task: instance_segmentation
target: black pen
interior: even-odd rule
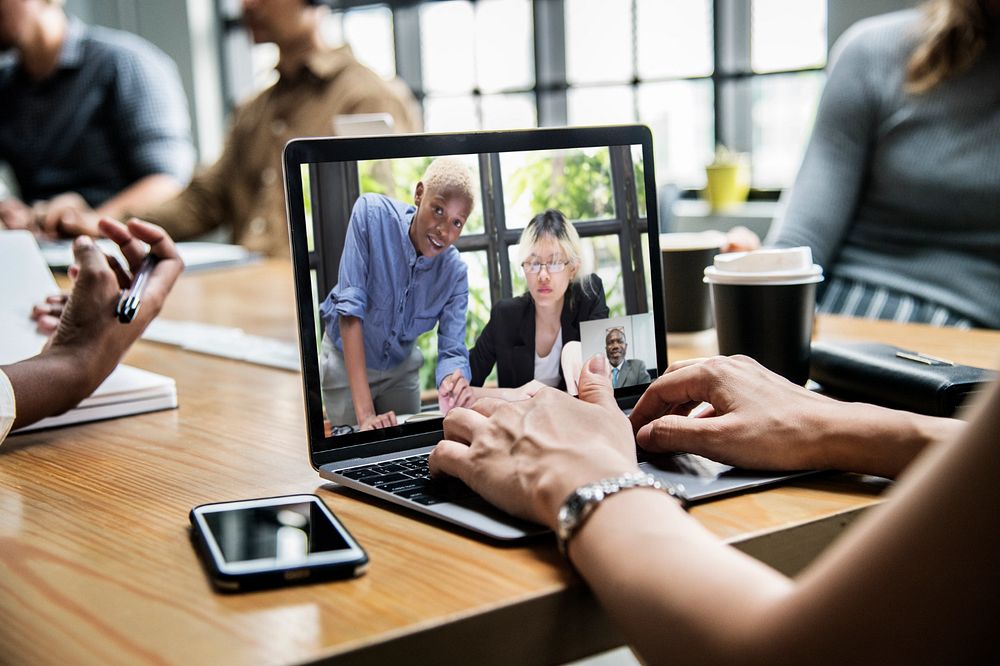
[[[116,307],[116,315],[119,321],[124,324],[130,323],[136,315],[141,305],[141,299],[150,275],[159,259],[155,254],[149,253],[142,261],[132,280],[130,287],[123,291]]]

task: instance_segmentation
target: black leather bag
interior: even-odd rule
[[[825,392],[839,398],[866,402],[936,416],[953,416],[959,407],[973,394],[983,390],[997,378],[997,373],[981,368],[963,365],[885,344],[870,342],[853,343],[813,343],[811,354],[811,379],[820,384]]]

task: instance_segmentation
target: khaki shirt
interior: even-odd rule
[[[397,88],[355,60],[347,46],[318,52],[309,58],[305,67],[293,75],[280,77],[276,83],[236,110],[222,155],[215,163],[197,174],[186,189],[175,198],[139,215],[162,226],[177,240],[189,239],[221,226],[231,226],[234,242],[269,256],[289,256],[289,250],[281,159],[283,146],[292,138],[333,135],[333,119],[339,115],[386,112],[393,116],[396,132],[419,131],[419,123],[414,112],[415,100],[401,96]]]

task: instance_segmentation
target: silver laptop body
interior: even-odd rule
[[[564,211],[595,256],[618,255],[617,264],[594,269],[603,279],[614,326],[627,326],[641,348],[628,350],[644,360],[651,381],[667,368],[652,142],[649,129],[640,125],[468,133],[299,139],[286,145],[283,159],[298,320],[310,462],[323,478],[407,509],[438,518],[497,540],[510,541],[546,531],[542,527],[508,516],[474,495],[459,492],[440,501],[406,488],[419,483],[420,460],[440,441],[442,422],[432,397],[411,420],[392,427],[361,432],[349,424],[331,424],[325,417],[321,385],[320,342],[324,330],[318,308],[336,283],[353,205],[366,192],[390,189],[401,199],[411,195],[415,181],[431,158],[450,154],[466,160],[479,179],[478,205],[455,245],[470,266],[473,258],[487,266],[475,280],[470,269],[469,290],[489,302],[521,293],[511,253],[525,222],[525,190],[535,195],[583,172],[596,175],[590,189],[598,213],[576,220],[571,210]],[[743,490],[791,476],[740,471],[699,457],[681,454],[642,461],[642,466],[691,500]],[[616,389],[616,397],[624,409],[633,406],[645,385]],[[390,470],[394,481],[378,488],[367,481],[371,467]],[[593,353],[593,335],[582,334],[583,359]],[[483,325],[469,317],[467,327]]]

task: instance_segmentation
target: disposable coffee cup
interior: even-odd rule
[[[659,235],[667,333],[693,333],[713,328],[713,317],[709,287],[703,280],[705,268],[712,264],[726,240],[725,234],[717,231],[697,233],[669,233]]]
[[[704,281],[710,285],[720,355],[742,354],[752,357],[769,369],[800,385],[805,384],[809,376],[810,345],[814,318],[816,285],[823,280],[821,267],[813,263],[811,251],[807,246],[716,255],[713,262],[704,272]]]

